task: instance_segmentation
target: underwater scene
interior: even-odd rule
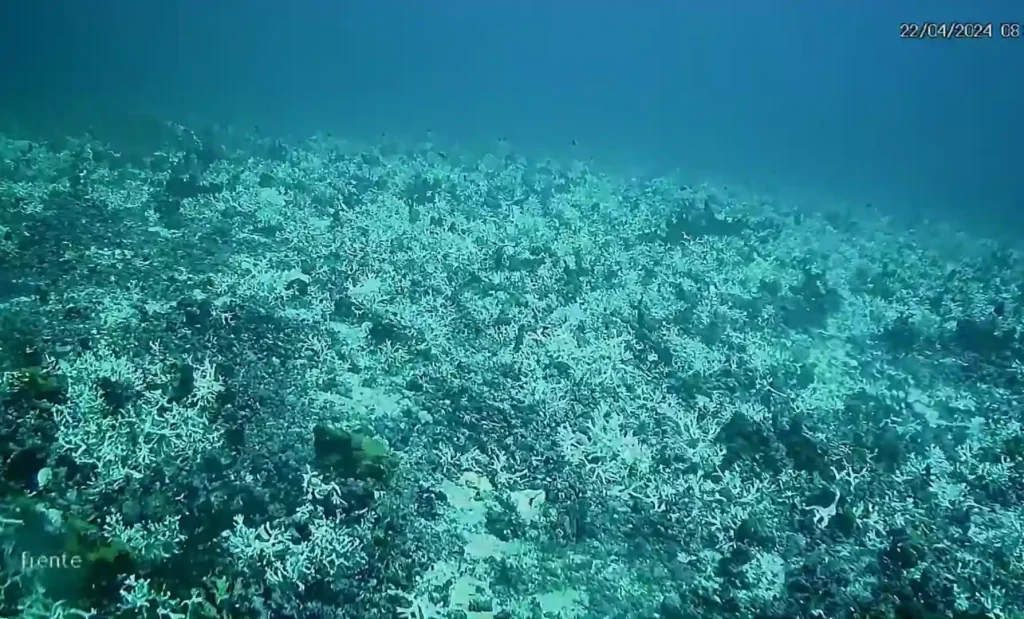
[[[1022,619],[1024,611],[1024,168],[1021,112],[1024,10],[1010,2],[753,3],[424,0],[77,2],[71,0],[0,5],[0,617],[66,619]]]

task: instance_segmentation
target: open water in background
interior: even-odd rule
[[[396,137],[458,142],[484,148],[502,136],[527,153],[588,157],[629,170],[656,172],[678,168],[691,179],[717,178],[799,198],[806,208],[835,201],[955,220],[1015,235],[1024,232],[1023,40],[914,41],[899,39],[899,23],[933,21],[1024,22],[1024,4],[1007,1],[746,1],[322,0],[41,1],[0,3],[0,106],[5,127],[56,132],[102,122],[118,126],[131,113],[147,113],[189,123],[257,124],[266,131],[302,134],[320,130],[370,140],[384,131]]]

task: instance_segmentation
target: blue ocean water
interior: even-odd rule
[[[1020,90],[1023,10],[1007,2],[755,2],[520,0],[163,0],[0,1],[0,550],[0,616],[384,618],[429,619],[771,617],[1024,617],[1024,254],[958,231],[971,228],[1021,241]],[[912,40],[900,31],[950,23],[992,24],[982,40]],[[954,226],[873,225],[878,214],[945,221]],[[782,198],[759,202],[723,183]]]
[[[898,27],[904,22],[959,20],[999,23],[1024,21],[1024,7],[1012,2],[903,1],[899,2],[677,2],[413,0],[271,2],[267,0],[143,2],[95,0],[88,2],[6,2],[0,9],[0,105],[25,125],[28,110],[42,126],[92,122],[100,113],[112,118],[141,111],[190,122],[252,123],[268,130],[299,134],[321,131],[362,138],[381,134],[483,145],[503,137],[523,151],[547,155],[575,154],[629,170],[679,170],[693,180],[722,179],[799,199],[810,208],[822,202],[871,203],[888,211],[962,220],[994,230],[1024,221],[1020,107],[1023,40],[919,40],[901,40]]]

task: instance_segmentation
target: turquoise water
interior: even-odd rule
[[[1024,618],[1024,309],[1019,116],[1020,19],[1006,2],[968,10],[950,3],[833,3],[535,2],[101,2],[0,4],[0,617],[369,619]]]
[[[992,228],[1020,210],[1024,179],[1018,171],[1023,130],[1018,117],[1023,40],[986,40],[900,40],[900,23],[955,20],[999,23],[1024,20],[1024,10],[1012,2],[963,3],[954,1],[877,3],[632,2],[502,2],[454,1],[138,3],[104,1],[83,3],[44,3],[0,8],[3,106],[33,113],[51,127],[56,117],[94,123],[98,113],[151,112],[178,120],[258,125],[268,130],[305,134],[321,129],[361,139],[379,134],[483,145],[505,137],[519,149],[554,156],[575,148],[609,165],[642,170],[682,169],[689,178],[711,176],[793,197],[812,206],[818,202],[870,203],[891,211],[958,217]]]

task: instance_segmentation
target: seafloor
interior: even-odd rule
[[[626,179],[579,162],[527,160],[507,148],[483,154],[393,143],[357,145],[322,136],[298,141],[166,125],[161,138],[120,149],[89,135],[46,140],[0,139],[0,549],[0,616],[158,618],[651,618],[1022,617],[1024,571],[1024,263],[1018,249],[971,236],[939,222],[909,224],[865,210],[792,206],[672,177]]]

